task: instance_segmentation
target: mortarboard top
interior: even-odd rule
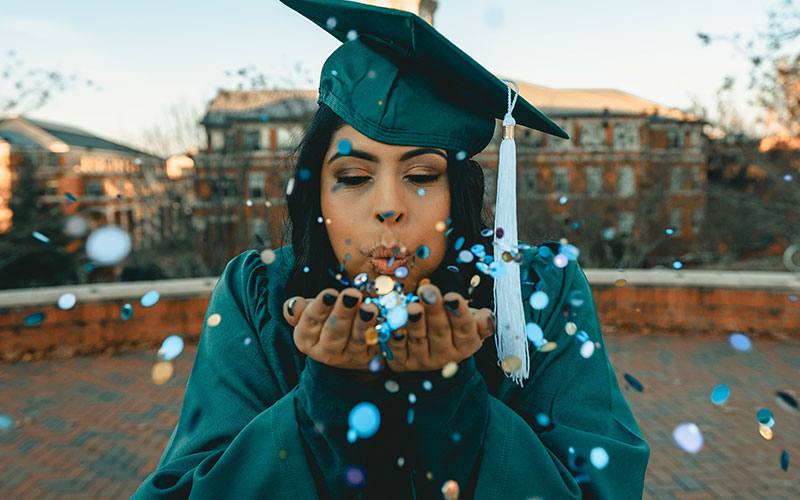
[[[374,140],[390,144],[433,147],[466,152],[471,156],[483,150],[492,139],[496,118],[503,119],[507,111],[508,88],[506,84],[453,44],[420,17],[409,12],[372,6],[344,0],[280,0],[285,4],[311,20],[344,43],[331,54],[323,66],[320,82],[319,102],[327,105],[351,126]],[[569,135],[523,98],[519,96],[514,111],[515,123],[566,139]]]

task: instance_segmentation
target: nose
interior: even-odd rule
[[[402,186],[393,179],[384,179],[378,183],[378,188],[374,191],[376,196],[374,218],[382,225],[392,225],[397,224],[403,221],[407,218],[407,212],[402,190]]]

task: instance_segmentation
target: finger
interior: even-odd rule
[[[299,296],[297,296],[286,300],[284,303],[283,310],[284,317],[289,324],[293,327],[297,325],[304,309],[308,306],[309,300]]]
[[[450,321],[445,311],[442,298],[439,289],[435,286],[431,284],[427,284],[420,288],[419,295],[425,311],[426,327],[426,332],[429,345],[429,356],[433,358],[444,354],[455,349],[452,338]]]
[[[300,337],[304,339],[313,337],[314,340],[310,347],[315,347],[321,340],[321,335],[324,323],[333,309],[337,299],[339,292],[331,288],[322,291],[312,300],[307,305],[299,319],[299,321],[295,328],[296,336],[299,332]]]
[[[487,308],[478,309],[470,308],[470,309],[474,316],[478,327],[478,333],[482,342],[484,341],[495,333],[495,327],[496,321],[491,310]]]
[[[362,300],[362,295],[360,291],[352,287],[344,290],[340,293],[330,314],[322,330],[320,342],[324,342],[323,348],[328,352],[334,354],[340,354],[344,352],[350,339],[357,310]]]
[[[409,319],[405,326],[406,330],[406,349],[405,358],[407,362],[413,360],[417,363],[422,364],[426,362],[429,358],[429,348],[425,324],[426,324],[424,315],[425,313],[423,306],[415,302],[408,305],[407,310],[409,314]]]
[[[478,327],[475,317],[470,312],[466,302],[461,295],[455,292],[449,292],[443,298],[443,304],[449,321],[452,334],[452,343],[459,352],[468,352],[471,354],[480,347],[481,342],[478,332]]]
[[[405,364],[408,356],[407,341],[407,328],[402,327],[390,333],[390,337],[386,343],[387,346],[391,354],[387,355],[387,359],[395,360],[399,363]]]
[[[355,352],[365,351],[368,345],[366,335],[367,331],[375,325],[377,319],[378,311],[377,307],[372,304],[362,304],[358,309],[351,333],[345,350]]]

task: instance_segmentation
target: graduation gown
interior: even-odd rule
[[[241,253],[228,263],[211,296],[206,317],[218,312],[222,318],[219,326],[209,327],[205,320],[180,417],[156,470],[143,481],[132,499],[188,498],[207,499],[419,498],[441,498],[445,481],[457,481],[461,498],[497,499],[641,498],[649,449],[621,392],[606,351],[587,278],[574,260],[561,270],[544,260],[534,247],[524,252],[522,284],[526,321],[539,323],[547,340],[558,344],[552,352],[538,352],[531,346],[531,372],[522,389],[504,376],[499,368],[493,339],[489,339],[475,355],[461,362],[455,376],[446,380],[439,372],[373,374],[334,368],[305,357],[294,345],[291,327],[284,319],[285,283],[294,259],[291,247],[282,247],[273,263],[266,266],[254,250]],[[367,401],[377,405],[382,420],[374,437],[348,442],[348,414],[355,404]],[[534,310],[526,299],[536,288],[547,292],[550,301],[544,310]],[[579,351],[583,334],[598,347],[587,359]],[[576,325],[579,333],[571,335],[564,329],[568,320]],[[390,379],[398,384],[391,393],[383,384]],[[589,457],[603,458],[607,454],[607,464]]]

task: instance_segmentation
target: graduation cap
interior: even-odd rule
[[[344,43],[328,57],[322,68],[319,90],[319,102],[327,105],[348,124],[371,139],[388,144],[439,148],[461,152],[465,159],[484,150],[493,137],[496,119],[502,119],[504,127],[498,171],[494,256],[499,263],[504,251],[517,251],[516,194],[516,156],[513,138],[514,124],[518,124],[566,139],[566,133],[515,91],[512,100],[511,82],[499,79],[442,35],[423,19],[413,13],[342,0],[280,0],[286,5],[295,10]],[[519,266],[509,264],[506,275],[495,279],[495,303],[498,326],[495,338],[500,359],[517,356],[522,366],[510,375],[519,383],[528,376],[529,359],[520,287]]]

